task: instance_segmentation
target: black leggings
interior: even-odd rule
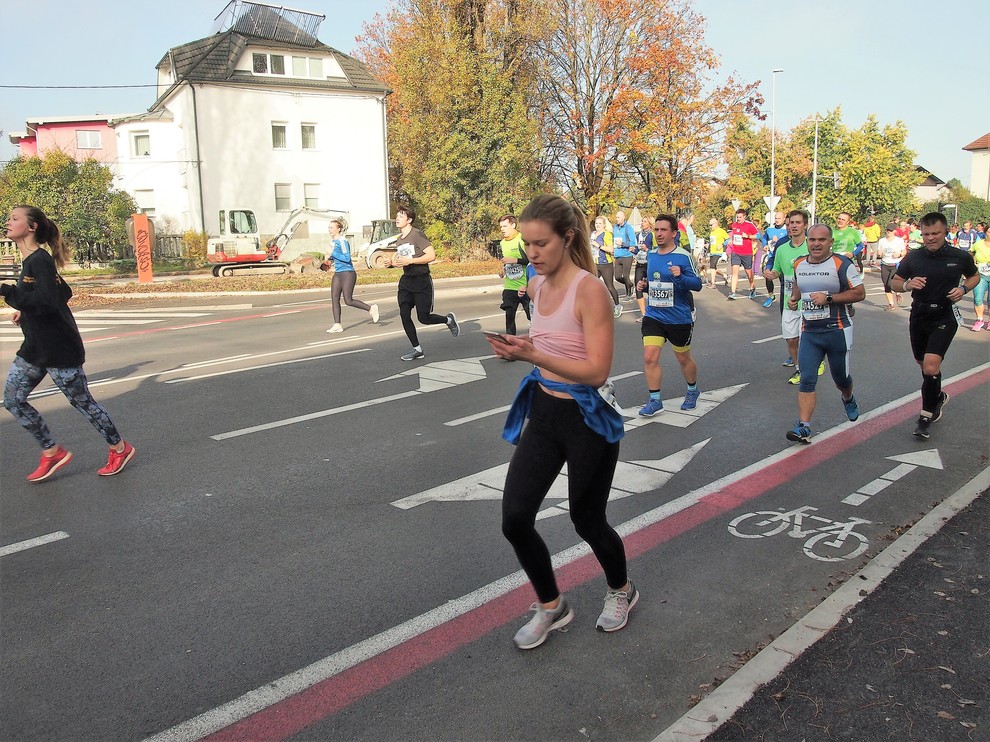
[[[892,279],[896,272],[897,264],[891,264],[881,263],[881,278],[884,288],[885,293],[894,293],[892,286]]]
[[[563,464],[567,463],[568,499],[571,519],[579,536],[590,545],[604,571],[610,589],[622,589],[627,583],[626,557],[622,540],[606,519],[606,508],[619,450],[619,443],[609,443],[585,424],[576,401],[552,397],[539,387],[534,393],[530,417],[511,460],[506,479],[502,504],[502,532],[512,546],[523,569],[531,581],[540,602],[549,603],[559,596],[548,548],[535,528],[536,516]]]
[[[446,317],[432,313],[434,295],[432,279],[428,276],[404,277],[399,281],[397,301],[399,307],[401,322],[407,336],[414,348],[419,346],[417,331],[412,319],[412,311],[415,306],[419,323],[425,325],[447,324]]]
[[[370,306],[362,301],[353,299],[353,292],[356,282],[356,271],[345,271],[333,273],[331,286],[332,300],[332,310],[334,322],[339,324],[341,317],[341,296],[348,306],[370,312]]]
[[[639,282],[646,279],[647,273],[647,264],[637,262],[635,268],[635,277],[634,281],[636,289],[636,299],[642,299],[644,295],[642,291],[639,288]]]
[[[616,278],[620,284],[624,285],[626,290],[625,294],[626,298],[632,296],[632,286],[633,276],[632,269],[634,257],[627,257],[615,258],[616,274]]]
[[[597,266],[598,275],[603,281],[607,289],[611,296],[613,303],[617,305],[619,300],[614,283],[614,263],[598,263]]]

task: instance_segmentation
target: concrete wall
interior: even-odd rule
[[[990,150],[980,150],[972,153],[971,176],[971,186],[970,190],[977,196],[990,201]]]

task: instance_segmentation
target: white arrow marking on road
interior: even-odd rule
[[[675,474],[685,467],[691,460],[711,439],[707,439],[701,442],[662,459],[630,462],[618,462],[610,495],[610,499],[618,499],[654,490],[662,486]],[[509,463],[505,463],[390,503],[399,509],[409,509],[428,502],[459,502],[501,499]],[[555,480],[546,499],[567,500],[567,483],[566,474],[562,472]],[[565,505],[555,505],[539,513],[538,519],[567,513]]]
[[[495,355],[487,355],[478,357],[431,363],[376,381],[378,383],[410,376],[420,376],[419,392],[426,393],[485,379],[487,375],[481,361],[493,359]]]
[[[486,378],[486,374],[480,362],[495,356],[480,357],[432,363],[379,380],[386,381],[414,375],[420,375],[420,385],[418,389],[320,411],[228,432],[210,436],[214,440],[219,441],[334,415],[415,396]],[[346,351],[331,355],[343,355],[347,353],[364,351]]]
[[[709,438],[660,460],[651,460],[627,462],[618,462],[615,473],[609,499],[616,500],[659,489],[677,473],[682,470],[711,439]],[[562,502],[551,506],[537,513],[537,520],[564,514],[569,511],[569,505],[566,499]],[[562,499],[567,497],[566,484],[562,475],[557,478],[548,497],[558,497]]]
[[[683,397],[664,400],[665,407],[664,411],[652,417],[634,417],[625,421],[625,427],[627,431],[652,423],[658,423],[683,428],[690,425],[744,388],[749,384],[745,383],[709,391],[702,391],[695,410],[679,410],[680,405],[683,401]]]
[[[920,466],[940,470],[944,469],[940,456],[937,449],[921,451],[886,457],[889,460],[901,462],[898,466],[861,487],[856,492],[845,497],[841,502],[845,504],[859,506],[894,482],[905,476]]]

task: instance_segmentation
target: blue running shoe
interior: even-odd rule
[[[764,301],[763,306],[765,308],[770,308],[773,304],[775,300],[775,296],[771,295]]]
[[[691,410],[695,409],[700,394],[700,390],[688,390],[685,395],[684,399],[680,408],[682,410]]]
[[[788,356],[788,358],[781,365],[784,367],[794,367],[795,363],[792,357]]]
[[[843,400],[843,405],[846,414],[849,421],[854,421],[858,419],[859,415],[859,409],[854,396],[853,396],[848,400]]]
[[[749,299],[755,299],[757,295],[755,289],[751,289],[748,296]]]
[[[661,399],[655,399],[651,398],[644,407],[640,409],[639,414],[640,416],[651,417],[663,411],[663,403]]]
[[[791,441],[807,444],[811,444],[811,433],[810,428],[802,425],[799,421],[793,429],[786,433],[786,438]]]

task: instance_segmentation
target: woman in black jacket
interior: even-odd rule
[[[7,237],[17,243],[22,259],[22,270],[17,284],[0,284],[0,293],[15,312],[11,321],[22,328],[24,340],[13,362],[4,387],[4,406],[41,445],[42,452],[38,468],[26,478],[32,482],[43,481],[71,460],[73,454],[56,442],[43,419],[27,398],[43,379],[46,372],[72,405],[88,419],[106,440],[110,448],[108,462],[97,474],[108,476],[119,473],[135,454],[134,447],[122,439],[107,412],[91,395],[83,368],[85,354],[80,334],[67,302],[73,293],[57,271],[67,263],[69,249],[62,238],[58,226],[36,207],[22,204],[13,208],[7,222]]]

